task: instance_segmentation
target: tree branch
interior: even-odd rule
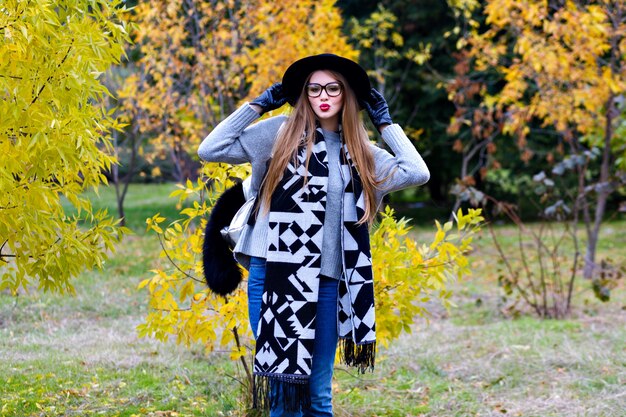
[[[47,78],[45,83],[42,86],[37,94],[33,99],[29,105],[30,106],[34,104],[39,98],[41,94],[45,88],[52,79],[52,75]],[[57,66],[57,68],[59,68],[64,64],[68,57],[70,52],[72,49],[72,45],[70,45],[65,55],[61,61]],[[72,39],[73,43],[74,39]]]
[[[159,240],[160,245],[163,251],[170,262],[174,267],[186,277],[200,283],[204,283],[204,280],[201,280],[189,274],[181,269],[176,262],[172,259],[164,245],[163,242],[161,235],[157,235]]]

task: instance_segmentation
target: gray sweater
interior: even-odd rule
[[[252,193],[257,194],[261,184],[267,162],[271,156],[276,135],[286,116],[272,117],[252,124],[260,115],[246,103],[219,124],[215,128],[203,141],[198,150],[199,157],[208,162],[223,162],[232,164],[251,163],[252,168],[251,189]],[[371,147],[374,158],[376,179],[381,179],[393,172],[375,193],[377,205],[381,203],[383,196],[388,193],[412,186],[421,185],[428,181],[430,174],[422,158],[398,124],[385,127],[381,137],[394,153],[392,154],[372,143]],[[341,203],[343,186],[339,170],[340,139],[338,133],[323,131],[324,138],[327,143],[329,163],[329,180],[323,240],[321,274],[338,279],[341,274],[341,240],[339,234],[332,231],[341,230]],[[234,250],[236,258],[244,267],[248,268],[250,256],[266,258],[266,243],[268,227],[268,215],[258,217],[254,226],[245,228]]]

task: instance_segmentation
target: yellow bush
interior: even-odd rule
[[[138,326],[139,336],[151,336],[164,341],[175,335],[177,343],[188,345],[200,341],[208,351],[218,348],[230,350],[232,359],[244,359],[252,344],[247,311],[247,297],[243,284],[227,298],[209,293],[204,282],[202,272],[202,234],[214,200],[231,182],[233,178],[247,175],[248,166],[233,167],[221,164],[205,164],[203,173],[213,179],[213,189],[209,190],[201,178],[195,183],[189,182],[171,194],[181,203],[193,199],[193,206],[182,210],[183,220],[173,222],[166,229],[160,226],[166,220],[158,214],[147,220],[148,229],[156,233],[162,245],[161,257],[167,260],[163,267],[153,270],[153,276],[140,283],[139,288],[146,288],[149,292],[151,310],[144,323]],[[483,220],[480,210],[470,210],[465,215],[459,210],[456,214],[456,229],[451,221],[442,226],[437,221],[435,235],[430,245],[420,245],[408,236],[409,228],[407,219],[395,220],[392,209],[387,207],[377,228],[372,232],[371,239],[374,268],[378,342],[384,346],[404,332],[411,332],[410,326],[416,316],[427,315],[424,303],[432,299],[439,299],[448,307],[450,293],[447,286],[449,281],[469,272],[467,255],[474,234]]]

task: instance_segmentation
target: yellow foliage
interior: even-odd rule
[[[396,220],[392,209],[386,207],[379,225],[371,237],[373,263],[375,282],[377,329],[377,340],[381,345],[386,346],[403,332],[410,332],[415,317],[429,315],[424,303],[437,298],[448,308],[451,304],[449,300],[450,293],[447,289],[447,282],[469,273],[469,265],[466,256],[470,249],[471,236],[476,233],[480,224],[483,220],[480,210],[471,210],[465,215],[460,210],[456,213],[457,233],[451,233],[453,225],[450,221],[442,226],[437,222],[437,229],[433,242],[428,246],[419,244],[407,236],[410,230],[406,219]]]
[[[205,182],[200,179],[196,182],[188,181],[170,194],[180,205],[192,199],[197,205],[192,209],[186,209],[182,211],[186,218],[183,222],[175,222],[164,228],[160,225],[167,219],[157,214],[146,220],[147,228],[157,234],[162,245],[162,257],[167,260],[165,268],[153,270],[153,276],[139,283],[139,289],[147,289],[150,295],[149,305],[152,310],[146,318],[145,323],[138,326],[139,336],[150,336],[163,341],[175,336],[176,342],[185,344],[202,343],[208,351],[218,347],[232,350],[233,359],[245,354],[245,348],[234,343],[236,334],[242,340],[249,340],[251,336],[247,324],[247,294],[240,288],[226,298],[214,295],[207,290],[202,273],[202,236],[208,215],[215,200],[225,189],[233,184],[233,179],[249,175],[249,166],[233,166],[212,163],[205,164],[203,170],[205,174],[211,174],[214,180],[212,189],[207,188]]]
[[[196,173],[188,171],[200,142],[213,127],[230,113],[244,100],[253,98],[274,83],[279,82],[284,71],[291,62],[306,55],[330,52],[356,59],[358,55],[341,32],[342,19],[334,0],[283,2],[265,0],[208,2],[196,0],[182,2],[175,0],[147,0],[139,3],[134,10],[135,36],[141,51],[141,57],[119,91],[121,110],[125,118],[134,122],[140,135],[149,139],[150,145],[143,155],[149,162],[169,156],[180,170],[176,173],[180,181]]]
[[[81,196],[83,191],[107,183],[102,170],[107,170],[117,161],[110,156],[111,144],[108,133],[119,126],[102,105],[104,97],[110,93],[100,80],[100,75],[121,59],[125,43],[129,40],[125,20],[126,11],[121,0],[62,0],[39,2],[8,0],[2,2],[0,17],[0,91],[2,95],[0,102],[0,232],[0,291],[8,289],[13,293],[34,285],[45,291],[74,292],[70,279],[86,268],[101,267],[126,229],[117,227],[117,223],[104,212],[94,212],[89,201]],[[64,197],[77,213],[68,216],[61,203]]]
[[[279,82],[288,65],[300,58],[310,55],[328,52],[347,57],[354,60],[358,60],[358,52],[349,45],[347,39],[341,32],[343,22],[340,11],[334,5],[336,0],[302,0],[295,2],[279,2],[268,0],[257,0],[258,6],[252,8],[248,17],[252,20],[252,30],[259,43],[251,47],[243,62],[245,75],[251,84],[247,98],[253,98],[275,82]]]
[[[484,33],[473,32],[469,40],[469,50],[480,71],[490,67],[499,69],[505,77],[506,83],[500,94],[492,97],[488,105],[508,113],[506,132],[519,132],[518,127],[524,125],[533,117],[538,117],[547,125],[552,125],[562,132],[573,128],[584,134],[603,131],[605,121],[598,114],[607,110],[606,106],[613,95],[622,95],[626,88],[625,74],[620,63],[609,59],[607,54],[626,28],[626,24],[611,14],[625,8],[622,2],[605,2],[587,5],[569,1],[554,10],[549,2],[537,0],[518,1],[508,0],[489,0],[485,6],[486,20],[490,25]],[[515,55],[511,58],[506,46],[513,43]],[[506,57],[506,66],[497,66]]]

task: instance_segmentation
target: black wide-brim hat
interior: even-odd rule
[[[357,63],[349,59],[333,54],[325,53],[306,57],[296,61],[288,67],[283,76],[282,83],[283,91],[289,103],[294,106],[300,96],[307,79],[312,72],[319,70],[328,70],[337,72],[343,75],[346,79],[359,100],[366,100],[369,96],[371,87],[369,78],[365,70]]]

